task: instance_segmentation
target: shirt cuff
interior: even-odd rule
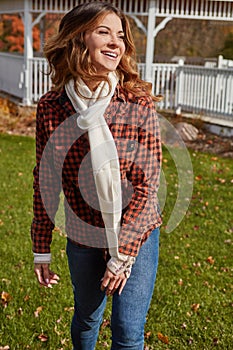
[[[47,253],[41,254],[37,253],[33,253],[34,257],[34,264],[50,264],[51,262],[51,253]]]
[[[120,274],[125,272],[126,271],[131,271],[131,268],[132,266],[135,262],[136,258],[128,255],[122,254],[120,252],[119,257],[120,258],[115,257],[111,257],[107,264],[108,269],[115,275],[120,275]]]

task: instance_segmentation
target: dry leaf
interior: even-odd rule
[[[104,319],[102,323],[101,328],[103,329],[110,326],[110,320],[106,319]]]
[[[38,337],[38,339],[42,342],[47,342],[48,340],[48,336],[44,335],[45,334],[40,334]]]
[[[165,336],[161,333],[158,333],[157,335],[159,340],[165,344],[169,344],[169,340],[167,336]]]
[[[8,303],[12,300],[12,296],[8,293],[4,291],[1,293],[1,298],[3,306],[6,307],[7,307]]]
[[[194,303],[193,305],[192,303],[191,309],[195,312],[197,312],[200,307],[200,304],[196,303]]]
[[[151,335],[151,331],[147,331],[149,332],[146,332],[144,337],[146,338],[144,339],[149,339],[149,338]]]
[[[29,294],[28,296],[27,294],[24,298],[24,301],[28,301],[30,298]]]
[[[191,345],[193,344],[193,338],[190,337],[188,340],[188,344]]]
[[[38,317],[40,312],[41,312],[43,308],[44,307],[40,306],[38,307],[37,308],[35,312],[34,311],[34,316],[37,317]]]
[[[18,309],[18,314],[20,317],[23,313],[23,311],[21,307]]]
[[[209,256],[206,260],[209,264],[213,265],[215,261],[212,256]]]
[[[65,306],[64,311],[70,312],[74,311],[74,307],[66,307]]]

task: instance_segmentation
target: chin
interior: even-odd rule
[[[118,65],[115,65],[111,67],[102,67],[102,68],[97,70],[97,73],[100,74],[106,75],[110,73],[111,72],[117,71],[116,70]]]

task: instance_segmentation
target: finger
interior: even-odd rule
[[[52,284],[58,284],[58,282],[60,279],[60,277],[58,275],[51,271],[49,271],[49,277],[50,275],[49,283]]]
[[[120,285],[122,280],[123,279],[119,276],[114,276],[116,277],[112,279],[108,286],[106,293],[108,295],[113,295]]]
[[[50,277],[49,264],[42,264],[41,267],[42,265],[42,270],[44,282],[48,285],[50,282]]]
[[[125,285],[127,281],[126,277],[123,281],[122,279],[121,287],[120,285],[119,292],[118,292],[120,296],[122,292],[124,287],[125,287]]]
[[[58,284],[59,283],[58,280],[50,278],[49,283],[50,284]]]
[[[117,282],[116,278],[112,278],[114,279],[111,279],[107,288],[107,292],[108,294],[112,292],[112,290],[115,288],[116,280]]]
[[[59,279],[60,281],[60,278],[57,274],[50,270],[49,271],[50,278],[51,278],[58,281]]]
[[[40,284],[41,285],[46,286],[46,284],[44,280],[43,275],[42,268],[40,264],[35,264],[34,269],[34,271],[36,275],[37,279]]]
[[[120,279],[119,279],[115,281],[114,288],[113,287],[114,292],[118,289],[120,285],[122,280]]]
[[[101,291],[104,291],[105,289],[108,285],[110,281],[110,278],[108,277],[104,277],[106,278],[103,278],[101,285]]]

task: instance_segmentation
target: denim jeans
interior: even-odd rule
[[[153,292],[158,264],[159,246],[159,228],[156,228],[151,234],[140,250],[130,276],[120,296],[116,291],[112,297],[112,313],[111,320],[112,342],[111,350],[143,350],[144,346],[144,327]],[[106,294],[100,290],[101,280],[107,267],[101,250],[93,248],[83,248],[73,244],[68,238],[67,245],[67,254],[74,294],[74,306],[75,310],[71,326],[71,334],[74,350],[94,350],[98,335],[99,329],[106,304]]]

